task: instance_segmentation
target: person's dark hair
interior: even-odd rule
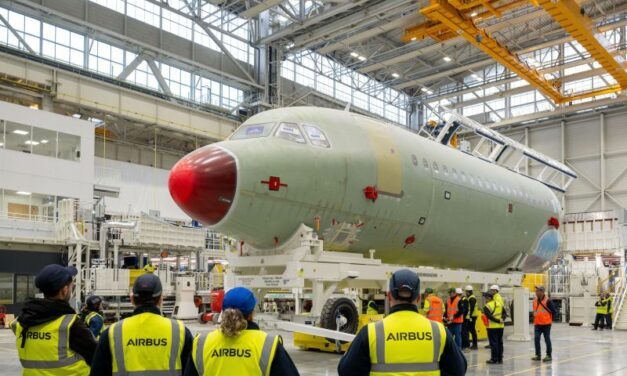
[[[156,297],[140,295],[133,295],[133,299],[136,306],[148,307],[157,306],[161,297],[160,295]]]
[[[62,288],[56,291],[52,292],[47,290],[45,291],[41,290],[44,295],[44,298],[52,298],[56,297],[63,288],[71,284],[72,284],[72,277],[70,277],[70,278]]]

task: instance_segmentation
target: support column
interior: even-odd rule
[[[599,184],[601,191],[601,211],[605,211],[606,209],[605,201],[606,197],[605,190],[606,190],[605,175],[605,143],[604,139],[605,127],[605,115],[602,111],[600,114],[599,126],[600,130],[600,184]]]
[[[514,306],[513,310],[514,324],[514,331],[507,339],[511,341],[530,341],[530,336],[529,331],[530,327],[528,318],[529,312],[529,291],[524,287],[513,287],[513,298]]]

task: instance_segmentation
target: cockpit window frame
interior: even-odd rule
[[[273,137],[274,137],[295,143],[303,145],[307,145],[307,138],[304,131],[303,131],[298,123],[293,122],[281,121],[283,122],[279,122],[277,127],[276,128],[273,133]],[[296,128],[300,134],[302,138],[302,142],[299,141],[295,139],[283,137],[280,134],[283,124],[287,125],[292,126]]]
[[[277,122],[266,122],[262,123],[243,124],[237,128],[229,138],[229,140],[242,140],[268,137],[272,135],[276,126]],[[244,137],[232,138],[237,135],[240,130],[243,129],[254,126],[264,126],[269,125],[267,133],[265,130],[267,128],[264,128],[264,133],[257,136],[249,137]]]
[[[324,131],[318,126],[314,124],[308,123],[302,123],[301,126],[306,137],[309,142],[309,144],[315,147],[321,148],[324,149],[330,149],[332,146],[330,141],[328,137]],[[325,143],[326,141],[326,146],[317,144],[311,137],[309,132],[307,131],[307,127],[310,127],[318,131],[324,138]]]

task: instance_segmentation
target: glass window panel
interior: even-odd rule
[[[317,127],[310,125],[302,125],[312,145],[327,148],[331,147],[324,132]]]
[[[249,124],[240,126],[235,132],[231,135],[230,140],[246,139],[263,137],[267,137],[270,133],[275,123],[263,123],[261,124]]]
[[[15,302],[21,303],[30,298],[34,298],[36,293],[35,283],[34,282],[35,276],[23,275],[16,275],[15,284]]]
[[[55,197],[48,195],[33,193],[31,195],[30,209],[31,215],[31,220],[44,221],[50,222],[54,219],[55,205]]]
[[[4,189],[4,195],[2,211],[7,213],[8,218],[21,219],[31,219],[30,201],[30,197],[31,193],[23,191],[13,191]]]
[[[11,150],[19,151],[27,153],[31,153],[31,147],[30,145],[32,128],[31,126],[7,121],[6,123],[5,142],[5,148]]]
[[[0,273],[0,304],[13,304],[13,274],[9,273]]]
[[[32,152],[34,154],[46,156],[55,158],[56,153],[56,141],[57,136],[56,131],[54,131],[36,127],[32,127],[32,133],[33,133],[31,142]]]
[[[305,143],[305,139],[297,124],[293,123],[281,123],[275,134],[278,138],[282,138],[291,141],[299,143]]]
[[[73,135],[65,133],[59,132],[58,135],[58,152],[57,154],[58,158],[67,160],[76,161],[80,161],[80,136]]]

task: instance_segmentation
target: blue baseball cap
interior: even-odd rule
[[[36,276],[35,281],[35,285],[40,291],[46,295],[54,295],[65,286],[72,281],[72,278],[77,275],[77,269],[72,266],[64,266],[56,264],[50,264],[41,269],[39,273]]]
[[[399,291],[406,291],[411,293],[410,301],[414,301],[418,297],[420,288],[420,281],[419,277],[416,272],[408,269],[400,269],[392,274],[389,284],[389,290],[395,299],[400,299]]]
[[[237,287],[230,290],[225,294],[222,306],[223,310],[231,308],[239,310],[246,316],[253,312],[256,304],[256,299],[252,291],[244,287]]]
[[[138,277],[135,281],[133,287],[133,294],[140,297],[145,298],[155,298],[161,296],[162,292],[162,285],[159,277],[151,273],[147,273]]]

